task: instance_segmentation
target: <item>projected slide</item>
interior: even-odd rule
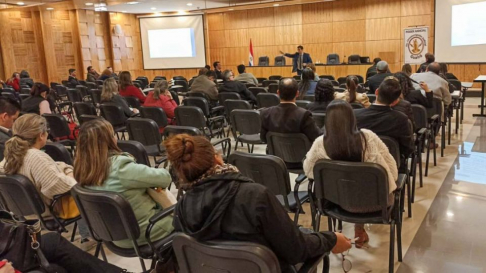
[[[452,6],[452,17],[451,46],[460,46],[473,45],[486,44],[486,2],[480,2],[476,3],[473,3],[457,5]]]
[[[191,28],[180,28],[176,29],[168,29],[148,30],[149,49],[150,53],[150,58],[173,58],[194,57],[196,54],[194,39],[194,30]]]

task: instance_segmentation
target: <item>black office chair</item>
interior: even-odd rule
[[[43,148],[44,152],[50,156],[54,161],[59,162],[63,162],[67,164],[72,166],[73,164],[73,160],[70,153],[69,152],[65,147],[65,146],[59,143],[53,142],[47,142],[45,146]]]
[[[349,56],[348,57],[348,64],[361,64],[360,55],[351,55]]]
[[[66,86],[62,85],[57,85],[55,86],[55,90],[57,94],[57,95],[60,99],[65,101],[66,100],[68,99],[67,90],[68,88]]]
[[[260,112],[256,110],[248,110],[236,109],[231,111],[230,115],[231,123],[236,140],[235,149],[236,152],[239,142],[247,144],[248,152],[253,153],[255,143],[256,144],[264,144],[260,138],[261,123]],[[239,131],[239,135],[237,134]]]
[[[175,113],[176,121],[177,125],[186,126],[190,126],[195,127],[199,129],[204,132],[206,136],[211,137],[217,136],[222,137],[223,131],[224,133],[222,126],[224,122],[224,116],[219,116],[212,118],[207,118],[204,114],[200,107],[192,106],[180,106],[175,109]]]
[[[153,80],[153,81],[166,80],[168,79],[164,76],[155,76]]]
[[[29,88],[21,88],[20,93],[21,94],[26,94],[30,95],[31,89]]]
[[[278,85],[279,81],[277,80],[264,80],[262,83],[262,87],[268,87],[269,85],[274,83]]]
[[[102,86],[103,85],[103,81],[101,80],[96,80],[95,82],[98,86]]]
[[[101,91],[97,89],[92,89],[88,91],[88,92],[91,97],[92,102],[95,107],[99,107],[99,106],[101,103]]]
[[[142,89],[146,88],[149,84],[149,81],[147,77],[143,76],[140,76],[135,79],[137,80],[142,83],[141,84]]]
[[[313,112],[312,115],[312,117],[315,123],[319,128],[323,128],[325,127],[326,113]]]
[[[280,103],[280,99],[278,95],[277,94],[269,93],[261,93],[257,95],[257,102],[258,108],[265,108],[279,105]]]
[[[339,77],[337,80],[337,82],[340,84],[338,85],[345,84],[346,84],[347,77]]]
[[[335,80],[335,77],[331,75],[319,75],[319,78],[322,79]]]
[[[277,81],[277,82],[282,79],[282,76],[280,75],[271,75],[269,78],[269,80],[273,81]]]
[[[79,93],[81,96],[83,101],[90,100],[90,95],[89,97],[88,90],[89,90],[87,86],[83,85],[78,85],[77,84],[76,89]]]
[[[157,124],[154,120],[146,118],[129,118],[126,123],[127,129],[130,139],[140,142],[145,148],[149,156],[153,156],[156,166],[167,160],[165,153],[165,147],[161,146],[162,138]],[[161,159],[157,159],[157,157],[162,157]]]
[[[376,100],[376,95],[374,94],[367,94],[367,96],[369,100],[370,103],[374,103]]]
[[[166,114],[162,108],[158,107],[155,107],[143,106],[139,109],[140,111],[141,117],[144,118],[150,119],[156,122],[159,128],[159,131],[162,131],[168,124],[168,119]]]
[[[251,93],[252,91],[252,93],[255,97],[260,93],[266,93],[268,92],[267,89],[266,89],[262,87],[252,87],[248,88]]]
[[[299,108],[300,107],[304,109],[307,109],[308,105],[312,102],[311,101],[305,100],[296,100],[296,104]]]
[[[363,104],[362,104],[358,102],[355,102],[350,104],[351,105],[353,109],[362,109],[364,108]]]
[[[305,95],[303,98],[303,100],[311,102],[314,102],[315,100],[315,95]]]
[[[49,134],[52,140],[65,146],[70,147],[70,151],[73,156],[75,148],[76,142],[73,140],[69,139],[71,132],[67,121],[63,115],[57,114],[43,114],[43,117],[46,118],[50,130]]]
[[[340,83],[339,82],[335,80],[331,80],[331,82],[334,88],[335,87],[340,87]]]
[[[294,223],[298,225],[299,214],[303,214],[305,213],[301,205],[309,200],[309,195],[308,191],[299,191],[300,183],[296,183],[293,193],[291,187],[289,173],[284,162],[281,158],[272,155],[252,154],[239,152],[235,152],[229,156],[229,163],[237,167],[242,174],[250,178],[255,182],[265,186],[267,188],[275,195],[285,209],[289,212],[294,213]]]
[[[92,120],[98,119],[102,119],[103,117],[95,115],[82,115],[78,117],[78,122],[79,120],[80,125],[82,125],[86,122],[88,122]]]
[[[76,221],[82,218],[79,216],[69,219],[61,219],[56,216],[55,207],[58,201],[63,197],[69,195],[69,192],[54,196],[50,205],[46,206],[43,201],[33,182],[30,181],[26,176],[18,175],[0,175],[0,201],[2,199],[7,210],[12,212],[19,217],[25,217],[35,215],[40,221],[43,228],[50,231],[55,231],[59,233],[68,232],[66,228],[69,224],[74,224],[70,242],[73,242],[76,231],[77,225]],[[51,217],[44,217],[43,214],[47,211],[50,213]]]
[[[402,261],[401,229],[402,225],[400,201],[401,194],[405,181],[400,181],[402,184],[397,184],[397,188],[394,192],[394,204],[389,207],[388,202],[389,189],[388,176],[385,169],[381,166],[373,163],[349,162],[326,160],[318,160],[313,169],[314,179],[309,181],[309,189],[313,189],[311,196],[311,206],[316,213],[314,230],[319,232],[320,226],[320,218],[322,214],[328,216],[329,230],[333,231],[332,223],[332,219],[336,219],[340,221],[363,224],[367,223],[376,224],[385,224],[390,225],[390,242],[389,265],[389,272],[394,273],[395,238],[397,239],[398,255],[398,261]],[[365,210],[369,207],[374,207],[378,205],[381,207],[381,211],[366,213],[352,213],[342,208],[360,208]],[[397,235],[395,236],[395,227]],[[323,205],[326,203],[330,205]]]
[[[259,84],[259,86],[261,86],[263,82],[264,81],[269,79],[267,78],[262,77],[258,77],[256,78]]]
[[[230,117],[232,111],[236,109],[244,109],[248,110],[252,109],[252,107],[248,101],[242,100],[235,100],[229,99],[224,102],[225,116],[227,122],[229,126],[228,134],[227,137],[228,137],[231,130],[232,134],[236,141],[236,134],[232,125],[232,121]]]
[[[412,197],[414,197],[415,190],[416,172],[417,164],[419,169],[420,187],[424,186],[423,185],[422,164],[422,158],[421,154],[426,144],[433,143],[435,148],[435,138],[432,133],[431,128],[432,128],[427,117],[427,112],[426,108],[421,105],[416,104],[412,104],[412,109],[416,128],[415,149],[415,157],[412,161],[412,172],[413,176],[412,189]],[[426,164],[426,168],[425,175],[429,174],[428,173],[429,157],[427,156]],[[431,121],[433,124],[435,119],[439,119],[437,114]],[[430,151],[430,146],[426,152],[429,153]]]
[[[143,164],[150,167],[151,165],[148,157],[147,152],[143,144],[137,141],[133,140],[118,140],[117,142],[117,146],[124,152],[131,154],[135,159],[138,164]]]
[[[141,104],[138,98],[136,97],[130,96],[126,96],[128,97],[123,97],[129,106],[129,107],[139,109],[141,106]]]
[[[434,108],[426,108],[427,112],[427,115],[429,119],[429,123],[432,135],[433,140],[431,139],[434,143],[434,166],[437,166],[436,157],[435,138],[437,135],[439,130],[441,129],[441,157],[443,157],[443,153],[445,148],[445,137],[446,131],[445,133],[446,119],[442,120],[443,113],[444,109],[443,103],[442,103],[441,99],[433,97],[433,102]],[[427,162],[428,160],[430,148],[430,145],[427,145]],[[425,176],[428,176],[428,168],[426,168]]]
[[[104,103],[100,105],[100,110],[101,116],[107,120],[113,127],[118,139],[120,139],[119,133],[123,134],[122,135],[121,139],[125,139],[124,133],[127,132],[126,123],[127,119],[128,119],[125,115],[124,111],[122,110],[121,106],[118,105],[113,103]]]
[[[83,218],[87,225],[93,239],[98,242],[95,254],[97,258],[101,250],[104,261],[106,261],[102,244],[106,245],[112,252],[123,257],[138,257],[142,266],[143,272],[147,272],[143,259],[152,259],[152,264],[150,269],[154,268],[158,254],[170,248],[173,236],[171,235],[153,243],[150,238],[150,234],[153,227],[157,222],[173,213],[174,206],[168,208],[160,212],[149,219],[149,224],[145,232],[145,237],[149,244],[140,246],[136,241],[141,236],[141,231],[139,225],[132,208],[129,203],[121,194],[113,192],[87,189],[78,184],[71,189],[72,194]],[[131,240],[134,248],[122,248],[112,242],[122,240]]]
[[[268,88],[268,92],[273,94],[277,94],[278,89],[279,87],[278,83],[272,83],[270,84],[269,84]]]
[[[329,54],[327,57],[327,64],[340,64],[339,55],[334,53],[333,54]]]
[[[204,114],[208,117],[215,117],[223,114],[224,110],[224,106],[213,106],[209,103],[210,99],[204,93],[200,92],[188,92],[186,98],[182,101],[183,105],[188,106],[193,106],[200,107]]]
[[[239,94],[234,92],[221,92],[223,93],[219,93],[218,96],[219,105],[223,105],[224,107],[224,102],[229,99],[234,100],[241,100],[241,98]],[[254,88],[253,86],[252,88]]]
[[[88,91],[93,89],[97,89],[98,87],[98,85],[94,82],[87,82],[86,85]]]
[[[274,62],[274,66],[285,66],[286,64],[286,58],[283,56],[276,56]]]
[[[259,56],[258,62],[258,66],[269,66],[269,57],[267,56],[261,56],[260,58]]]
[[[93,105],[92,103],[84,102],[77,102],[73,104],[74,111],[76,116],[79,122],[80,115],[97,115],[96,109]]]
[[[244,83],[248,90],[248,88],[256,87],[257,86],[253,83],[249,83],[245,82]]]

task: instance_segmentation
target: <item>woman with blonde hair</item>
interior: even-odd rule
[[[130,117],[135,115],[139,113],[138,109],[134,109],[132,110],[124,99],[119,95],[118,90],[118,85],[113,77],[108,79],[103,82],[103,87],[101,97],[101,102],[104,103],[110,102],[120,106],[122,109],[126,117]]]
[[[44,203],[48,206],[51,204],[54,196],[68,192],[77,183],[73,176],[73,167],[62,162],[56,162],[48,155],[40,150],[46,145],[48,134],[47,123],[45,118],[36,114],[25,114],[18,118],[13,125],[12,129],[13,137],[5,143],[4,161],[0,162],[0,172],[8,175],[19,174],[25,176],[32,182],[38,191]],[[62,211],[58,206],[55,210],[60,218],[71,218],[80,214],[75,207],[74,211]],[[83,243],[88,241],[89,232],[83,222],[79,222],[79,231],[81,235]],[[62,203],[68,202],[71,200],[62,200]],[[44,216],[49,216],[47,210]]]
[[[337,92],[335,94],[335,99],[340,100],[344,100],[350,103],[358,103],[362,104],[365,108],[368,108],[371,104],[369,101],[369,99],[365,93],[358,93],[358,91],[361,87],[359,84],[359,79],[355,76],[348,76],[346,80],[346,84],[347,90],[341,93]]]
[[[141,104],[142,104],[146,101],[146,97],[145,96],[140,89],[133,85],[131,78],[131,75],[129,71],[122,71],[119,75],[119,85],[120,95],[124,97],[129,97],[129,96],[138,98]]]
[[[158,107],[162,108],[166,115],[169,124],[174,124],[174,119],[175,115],[174,113],[175,109],[178,105],[173,99],[171,94],[168,89],[168,82],[164,80],[157,81],[154,87],[154,90],[149,92],[146,100],[144,106]]]
[[[77,141],[77,151],[74,162],[74,176],[81,185],[94,190],[109,191],[119,193],[126,198],[133,210],[142,234],[137,240],[139,245],[148,244],[144,235],[150,218],[162,210],[161,206],[152,199],[147,190],[153,188],[165,189],[171,184],[171,176],[167,170],[154,168],[141,164],[137,164],[131,154],[123,153],[117,145],[113,128],[110,123],[103,119],[96,119],[83,124],[80,129]],[[172,233],[172,217],[166,217],[156,223],[151,233],[151,241],[157,241]],[[113,242],[120,247],[127,248],[133,248],[131,240],[122,240]]]

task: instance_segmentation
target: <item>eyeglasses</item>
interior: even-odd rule
[[[348,249],[348,250],[342,253],[342,266],[344,273],[346,273],[350,272],[352,268],[352,264],[350,260],[346,259],[346,256],[349,255],[350,249]]]

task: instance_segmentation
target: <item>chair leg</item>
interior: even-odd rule
[[[333,223],[333,219],[332,218],[328,216],[328,231],[334,232],[335,231]]]
[[[144,261],[142,258],[139,258],[141,264],[142,270],[142,272],[146,272],[147,271],[146,268]]]
[[[448,145],[452,144],[451,143],[451,130],[452,132],[451,125],[452,127],[451,123],[452,119],[450,116],[448,119]]]
[[[330,262],[329,255],[325,255],[323,261],[324,259],[323,264],[323,269],[322,273],[329,273],[330,271]]]
[[[249,153],[253,153],[254,149],[254,146],[256,145],[252,144],[251,148],[251,152]]]
[[[248,153],[252,153],[251,152],[250,144],[248,142],[247,145]]]
[[[395,238],[395,222],[393,219],[390,224],[390,238],[389,257],[389,273],[393,273],[394,271],[394,256]]]
[[[418,163],[419,171],[420,187],[423,187],[423,174],[422,157],[420,152],[418,155]],[[414,182],[413,193],[413,197],[412,201],[414,201],[415,193],[415,184]],[[420,148],[422,148],[420,143]],[[428,160],[427,162],[427,167],[428,165]]]
[[[414,203],[415,188],[416,184],[417,167],[418,163],[418,154],[414,155],[415,159],[411,161],[413,162],[412,168],[412,172],[411,172],[413,177],[412,181],[411,190],[411,195],[408,197],[411,198],[411,202]]]
[[[321,213],[318,210],[316,213],[315,221],[315,225],[314,230],[315,232],[319,232],[320,228]]]
[[[445,128],[445,124],[446,123],[442,124],[441,129],[441,157],[444,157],[444,151],[446,143],[446,135],[445,137],[446,132]],[[436,166],[436,165],[437,164],[433,165]]]
[[[408,217],[411,218],[412,216],[412,205],[411,188],[410,179],[410,175],[407,175],[407,194],[408,212]],[[405,196],[404,192],[402,196],[403,200],[402,203],[402,207],[403,209],[404,198],[404,194]]]
[[[235,151],[237,151],[239,141],[237,137],[236,140]]]
[[[426,160],[425,175],[427,178],[428,174],[429,159],[430,155],[430,145],[431,139],[429,138],[427,142],[427,147]]]
[[[434,145],[433,152],[434,162],[434,166],[437,166],[437,154],[435,144],[436,146],[436,137],[435,133],[431,136],[433,136],[433,140],[432,140]]]
[[[402,246],[401,237],[402,225],[401,221],[398,221],[397,226],[397,242],[398,260],[400,262],[402,262]]]
[[[461,104],[459,100],[457,103],[456,112],[455,132],[456,136],[458,134],[459,124],[459,109]]]
[[[94,257],[98,258],[101,246],[102,246],[102,243],[100,242],[98,242],[95,250]]]
[[[76,233],[77,226],[77,222],[75,222],[74,225],[71,237],[71,240],[69,241],[74,242],[74,238]]]
[[[151,267],[150,265],[150,270],[156,269],[155,268],[156,265],[157,259],[155,256],[152,260]]]
[[[102,244],[100,244],[100,250],[103,260],[103,261],[108,262],[104,249]]]

